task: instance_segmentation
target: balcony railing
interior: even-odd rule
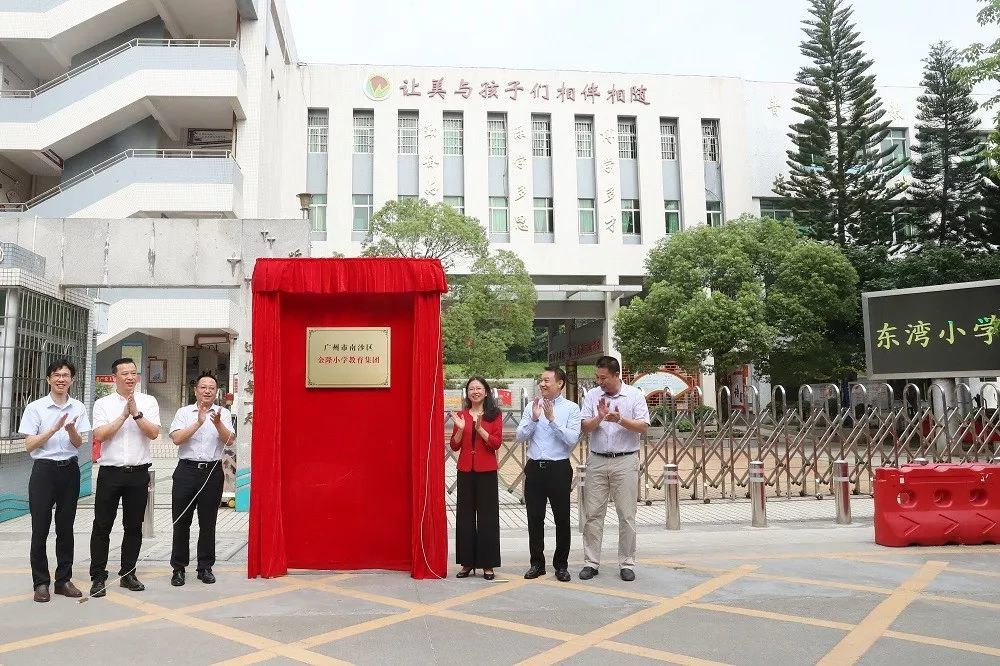
[[[236,40],[216,39],[167,39],[135,38],[91,60],[72,69],[60,76],[44,83],[32,90],[0,90],[0,98],[33,98],[125,52],[138,47],[206,48],[234,48],[237,44]]]
[[[233,155],[231,150],[225,149],[129,149],[110,158],[87,170],[68,179],[56,186],[22,203],[0,203],[0,213],[7,212],[26,212],[33,207],[56,196],[61,193],[130,158],[174,159],[178,158],[187,159],[211,158],[220,159],[232,159]]]

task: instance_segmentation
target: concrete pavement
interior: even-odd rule
[[[78,663],[380,663],[405,664],[496,663],[587,663],[882,664],[930,660],[962,664],[995,663],[1000,659],[1000,546],[888,549],[873,545],[870,518],[838,528],[831,517],[807,520],[795,516],[833,512],[830,500],[772,501],[769,511],[785,505],[791,519],[753,530],[741,503],[686,504],[690,519],[679,533],[660,528],[663,506],[643,507],[659,515],[654,525],[640,525],[636,582],[621,582],[614,564],[617,529],[606,529],[603,565],[597,578],[584,582],[576,577],[582,558],[580,536],[574,531],[570,583],[559,583],[552,575],[530,582],[520,577],[527,565],[527,534],[522,528],[502,531],[503,564],[494,583],[476,577],[456,581],[452,564],[448,580],[417,581],[395,572],[301,572],[275,580],[246,580],[246,516],[224,508],[220,515],[218,584],[207,586],[191,577],[183,588],[169,587],[169,508],[157,507],[156,538],[145,540],[139,574],[148,590],[136,594],[114,586],[106,598],[81,603],[55,595],[47,605],[32,602],[27,558],[30,529],[26,517],[0,524],[0,664],[70,661]],[[77,521],[75,580],[85,590],[90,516],[82,504]],[[712,510],[712,521],[694,522],[694,512]]]

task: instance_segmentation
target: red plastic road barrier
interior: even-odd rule
[[[905,465],[899,468],[880,468],[876,470],[874,493],[874,508],[875,540],[879,545],[897,547],[916,545],[930,546],[952,544],[971,545],[1000,543],[1000,464],[965,463],[954,464]]]

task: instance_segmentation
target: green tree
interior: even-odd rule
[[[445,362],[462,364],[465,374],[478,374],[490,377],[501,377],[505,374],[507,350],[512,346],[530,344],[532,337],[532,326],[537,293],[522,260],[514,253],[504,250],[492,252],[484,229],[478,220],[461,214],[446,204],[430,204],[423,200],[388,201],[372,218],[371,236],[364,244],[363,255],[439,259],[448,274],[449,290],[443,300],[442,326]]]
[[[534,311],[537,295],[532,281],[521,259],[511,251],[501,250],[477,259],[469,274],[450,276],[450,291],[446,300],[443,322],[445,355],[448,363],[460,363],[467,374],[478,374],[489,377],[504,377],[507,363],[507,351],[510,347],[527,345],[532,340]]]
[[[800,52],[811,61],[798,72],[794,110],[804,119],[791,125],[789,135],[795,147],[787,152],[788,177],[779,176],[774,185],[775,192],[791,200],[799,219],[812,237],[821,240],[835,240],[842,245],[852,242],[870,243],[876,241],[886,218],[895,208],[894,198],[905,190],[905,184],[895,179],[906,165],[905,159],[895,159],[892,146],[885,143],[889,128],[880,99],[876,92],[874,75],[867,74],[873,62],[865,57],[860,36],[851,20],[852,9],[840,0],[810,0],[810,19],[804,21],[807,39],[800,44]]]
[[[981,181],[982,195],[982,207],[979,211],[979,215],[974,218],[971,230],[972,244],[975,249],[993,253],[997,253],[1000,248],[1000,176],[992,172]],[[1000,275],[999,271],[996,275]]]
[[[978,105],[972,97],[972,85],[959,75],[960,53],[943,41],[933,45],[926,59],[922,84],[925,92],[918,98],[915,155],[911,169],[914,180],[909,190],[918,234],[912,240],[917,246],[936,245],[962,245],[974,243],[977,235],[974,228],[981,206],[981,191],[985,174],[985,156],[979,134]]]
[[[445,203],[430,204],[425,200],[409,200],[389,201],[372,216],[369,237],[362,243],[364,256],[427,258],[438,258],[447,272],[451,272],[457,261],[463,260],[470,265],[477,259],[489,254],[489,242],[484,230],[476,219],[463,215]]]
[[[994,90],[1000,82],[1000,37],[989,44],[975,43],[965,49],[962,54],[970,64],[960,69],[960,74],[971,86],[988,81],[993,83]],[[1000,26],[1000,0],[979,0],[985,6],[977,13],[977,22],[982,26]],[[1000,147],[997,134],[994,130],[991,139],[990,154],[996,164],[1000,158]],[[987,108],[996,108],[1000,102],[1000,91],[986,100],[982,105]],[[1000,109],[998,109],[993,125],[1000,128]]]
[[[847,248],[845,254],[858,273],[860,290],[864,292],[929,286],[933,285],[995,279],[1000,275],[1000,254],[994,253],[972,254],[953,247],[930,247],[921,252],[894,256],[884,248],[878,247],[863,248]]]
[[[744,216],[720,228],[702,227],[662,240],[649,254],[646,261],[648,277],[646,294],[620,310],[616,318],[616,341],[623,355],[635,369],[651,369],[669,360],[722,373],[752,362],[759,372],[771,375],[773,381],[795,382],[833,378],[844,371],[844,346],[831,341],[832,333],[848,325],[856,316],[857,274],[836,246],[803,238],[789,222]],[[706,363],[710,354],[714,364]]]

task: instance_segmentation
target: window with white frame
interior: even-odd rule
[[[677,121],[674,119],[660,118],[661,148],[661,160],[677,160]]]
[[[462,113],[446,113],[443,118],[443,155],[459,156],[463,155],[464,149],[464,125]]]
[[[884,162],[886,166],[891,166],[903,162],[907,156],[907,130],[902,128],[890,128],[887,135],[883,141],[881,147],[881,152],[889,150],[893,151],[884,158]]]
[[[639,200],[633,199],[621,199],[622,211],[622,233],[626,235],[637,235],[641,234],[641,226],[639,204]]]
[[[549,116],[540,115],[532,116],[532,153],[534,157],[551,157],[551,122]]]
[[[541,234],[550,234],[554,233],[553,199],[549,198],[534,198],[534,232]]]
[[[457,212],[464,215],[464,196],[445,196],[443,202],[448,205],[452,207]]]
[[[489,230],[491,234],[505,234],[509,233],[508,205],[508,197],[489,197]]]
[[[372,195],[361,195],[355,194],[353,197],[353,215],[352,230],[355,232],[368,232],[370,229],[370,223],[373,212],[373,199]]]
[[[578,200],[578,221],[580,234],[596,234],[596,221],[595,200],[582,198]]]
[[[327,194],[314,194],[309,209],[309,218],[312,232],[325,232],[327,229],[326,223],[327,207]]]
[[[418,138],[418,122],[419,118],[417,112],[408,112],[400,111],[398,117],[398,154],[403,155],[414,155],[418,154],[419,141]]]
[[[665,233],[670,234],[679,233],[681,229],[680,218],[680,208],[679,201],[675,200],[664,200],[665,216]]]
[[[575,132],[576,152],[577,158],[594,158],[593,145],[593,121],[592,117],[580,116],[575,116]]]
[[[367,111],[355,110],[353,118],[354,136],[354,153],[359,154],[369,154],[373,153],[374,143],[374,117],[372,111]]]
[[[636,159],[637,155],[637,145],[636,122],[635,118],[618,117],[618,135],[619,159]]]
[[[985,154],[987,166],[991,169],[995,169],[995,164],[991,153],[993,146],[991,139],[992,132],[986,131],[984,132],[977,132],[980,146],[980,152]],[[968,159],[974,159],[970,155]]]
[[[787,220],[794,219],[794,211],[787,203],[777,200],[761,200],[760,205],[762,218],[769,218],[777,220]]]
[[[308,109],[308,147],[307,149],[309,153],[328,153],[329,116],[328,109]]]
[[[719,201],[706,201],[706,225],[712,227],[718,227],[722,226],[723,213],[722,210],[722,203]]]
[[[888,245],[901,245],[913,240],[918,234],[918,228],[911,213],[907,211],[898,211],[878,216],[874,225],[876,242]]]
[[[710,162],[718,162],[720,153],[719,150],[719,125],[718,120],[707,120],[703,119],[701,123],[702,128],[703,146],[703,156],[705,161]]]
[[[505,114],[488,114],[487,119],[488,142],[489,150],[489,156],[494,157],[501,157],[507,155],[507,123]]]

